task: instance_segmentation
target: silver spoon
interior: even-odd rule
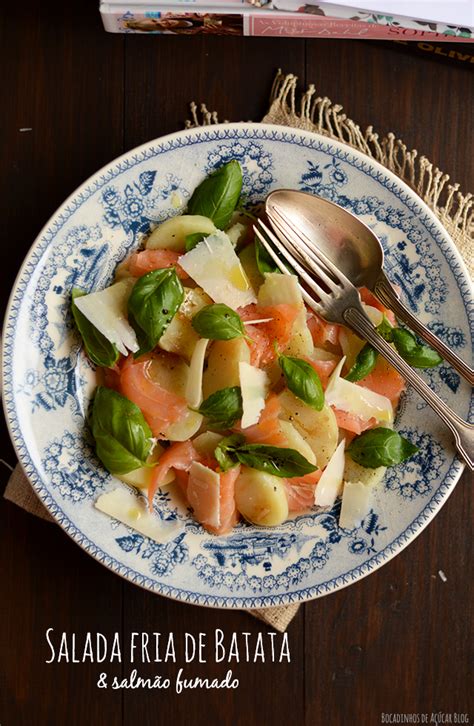
[[[271,192],[266,199],[266,211],[270,221],[275,222],[275,214],[281,213],[298,229],[306,235],[356,287],[366,287],[374,293],[379,300],[420,336],[461,374],[470,384],[474,386],[474,371],[450,348],[417,319],[402,303],[395,289],[383,271],[384,255],[382,246],[376,234],[353,214],[334,203],[306,192],[282,189]]]
[[[377,331],[364,310],[358,290],[338,268],[321,252],[316,249],[301,231],[296,229],[284,216],[275,214],[275,229],[279,235],[273,234],[260,219],[254,227],[254,231],[262,244],[283,273],[288,274],[293,270],[305,284],[304,298],[311,308],[330,321],[348,326],[372,345],[413,387],[452,432],[457,450],[472,471],[474,468],[474,426],[464,421],[439,398],[416,372],[403,359]],[[324,283],[325,289],[318,284],[317,279]]]

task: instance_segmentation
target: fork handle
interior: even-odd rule
[[[472,471],[474,469],[474,426],[466,422],[451,410],[446,404],[404,360],[378,332],[364,312],[353,307],[348,307],[344,313],[344,318],[348,326],[371,344],[406,380],[430,406],[433,410],[453,433],[457,450]]]
[[[421,337],[449,363],[473,386],[474,384],[474,370],[469,366],[447,345],[416,318],[405,306],[401,301],[392,285],[384,273],[381,276],[377,281],[374,287],[374,293],[383,304],[390,309],[417,334]]]

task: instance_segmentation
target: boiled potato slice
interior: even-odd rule
[[[185,391],[189,368],[185,361],[175,355],[164,352],[154,353],[148,371],[149,377],[162,387],[171,392],[179,396],[185,397]]]
[[[351,369],[354,364],[358,354],[365,345],[365,341],[358,337],[357,335],[347,328],[341,328],[339,335],[339,342],[341,346],[343,354],[346,358],[345,364],[345,368],[347,371]]]
[[[247,234],[247,225],[240,222],[235,222],[237,223],[231,225],[226,231],[226,233],[234,247],[237,247],[245,238]]]
[[[317,465],[322,469],[328,462],[338,445],[338,428],[334,412],[326,404],[321,411],[317,411],[307,405],[286,389],[279,396],[282,411],[281,418],[292,423],[315,454]]]
[[[150,378],[167,390],[185,399],[186,385],[189,373],[189,367],[182,359],[175,355],[163,352],[157,354],[155,353],[151,361],[149,371]],[[193,411],[189,411],[183,419],[169,426],[164,433],[166,438],[172,441],[183,441],[195,435],[199,430],[202,424],[203,418],[201,415]]]
[[[213,456],[215,449],[224,436],[220,434],[209,431],[205,431],[194,439],[192,443],[197,452],[202,456]]]
[[[267,306],[279,304],[290,304],[304,307],[303,300],[296,275],[284,275],[277,273],[266,273],[264,283],[260,288],[258,294],[258,305]]]
[[[159,342],[159,347],[166,351],[179,354],[188,360],[190,360],[196,344],[199,340],[199,336],[192,327],[190,320],[178,313],[173,318],[171,322]]]
[[[146,243],[146,249],[167,249],[179,252],[185,252],[185,240],[186,236],[196,233],[211,234],[216,231],[215,225],[209,218],[199,215],[179,215],[167,220],[158,226],[150,235]]]
[[[280,524],[288,518],[288,503],[284,484],[281,478],[243,466],[235,484],[235,498],[238,511],[248,520],[256,525],[267,526],[275,526]]]
[[[255,246],[253,243],[244,247],[238,256],[245,273],[253,289],[258,290],[265,280],[258,269],[255,254]]]
[[[163,350],[181,355],[189,361],[196,345],[200,337],[192,327],[191,321],[194,315],[202,308],[212,303],[211,298],[200,288],[190,288],[184,287],[184,299],[178,311],[167,328],[159,341],[159,345]]]
[[[250,363],[250,350],[248,345],[243,338],[236,338],[231,340],[213,342],[208,359],[208,366],[203,377],[203,395],[205,399],[213,393],[224,388],[236,386],[240,386],[239,362],[245,362]]]
[[[340,356],[335,355],[335,354],[325,350],[326,349],[314,347],[311,358],[316,361],[334,361],[336,364],[340,360]]]
[[[287,447],[295,450],[299,453],[312,464],[316,464],[316,457],[310,446],[293,424],[288,421],[282,420],[280,423],[280,427],[287,441]]]
[[[125,474],[115,475],[118,479],[131,486],[141,489],[148,489],[151,481],[151,476],[154,469],[146,467],[142,467]],[[148,458],[147,463],[156,463],[165,449],[158,444],[156,444],[151,455]],[[171,483],[174,479],[174,475],[173,470],[170,470],[164,480],[162,486]]]
[[[381,482],[384,477],[386,471],[386,467],[371,468],[367,468],[360,465],[353,460],[347,453],[345,459],[345,464],[343,477],[344,481],[356,482],[360,482],[370,487],[375,487]]]
[[[345,365],[345,370],[349,371],[354,364],[357,356],[366,343],[366,341],[362,339],[349,329],[345,327],[340,329],[339,342],[341,346],[343,354],[346,358]],[[374,325],[377,326],[383,321],[383,312],[372,306],[363,304],[363,308]]]
[[[201,414],[190,410],[183,419],[172,424],[165,430],[165,436],[171,441],[186,441],[197,433],[200,429],[203,422],[203,418]]]
[[[306,322],[306,310],[302,309],[296,318],[293,324],[292,335],[288,344],[284,352],[287,355],[297,357],[310,356],[313,351],[314,345],[310,330],[309,329]]]

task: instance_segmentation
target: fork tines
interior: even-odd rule
[[[329,275],[329,271],[312,252],[311,248],[302,240],[301,245],[297,245],[286,233],[276,219],[274,223],[279,235],[275,235],[263,221],[259,220],[254,227],[255,233],[262,244],[279,269],[285,274],[292,274],[287,265],[296,273],[311,291],[311,296],[307,289],[300,284],[301,291],[305,302],[320,315],[323,313],[323,307],[331,302],[332,294],[341,289]],[[315,280],[314,273],[316,273],[320,280],[329,288],[330,292],[326,292]],[[319,300],[314,300],[313,293],[317,296]],[[274,247],[280,254],[276,254]],[[286,261],[286,266],[281,257]],[[295,232],[292,227],[291,232]]]
[[[294,248],[304,250],[310,259],[311,263],[317,270],[318,274],[331,290],[337,285],[337,287],[345,287],[352,286],[351,282],[323,251],[315,244],[310,239],[303,231],[292,224],[284,213],[277,208],[273,207],[271,211],[268,212],[271,223],[280,230],[281,234],[291,243]],[[295,244],[295,239],[298,244]]]
[[[254,227],[255,233],[265,249],[283,274],[292,274],[296,273],[314,293],[318,296],[321,301],[327,297],[327,293],[320,287],[308,273],[297,258],[301,259],[301,255],[298,250],[293,254],[293,249],[288,250],[287,245],[291,247],[289,241],[284,241],[278,237],[259,219]],[[303,298],[307,304],[319,314],[321,314],[322,310],[320,303],[312,297],[304,287],[300,286]]]

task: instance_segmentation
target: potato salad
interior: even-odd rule
[[[416,448],[393,429],[394,415],[405,383],[396,371],[350,330],[325,321],[305,305],[296,275],[281,274],[253,233],[254,216],[242,199],[242,171],[237,161],[230,161],[205,178],[192,194],[184,214],[172,216],[144,237],[139,248],[118,266],[113,284],[100,291],[72,291],[72,313],[87,355],[97,369],[97,383],[89,423],[100,464],[129,487],[101,496],[100,509],[153,537],[156,527],[157,491],[167,487],[183,499],[200,525],[214,535],[227,535],[241,519],[266,528],[283,524],[288,517],[317,508],[331,508],[341,497],[340,526],[354,528],[367,512],[371,491],[383,477],[386,467],[398,464],[415,453]],[[419,345],[410,333],[397,327],[393,314],[366,289],[359,290],[366,312],[384,337],[401,352],[411,351],[411,363],[425,366],[438,363],[431,349]],[[149,510],[134,510],[134,488],[147,494]]]

